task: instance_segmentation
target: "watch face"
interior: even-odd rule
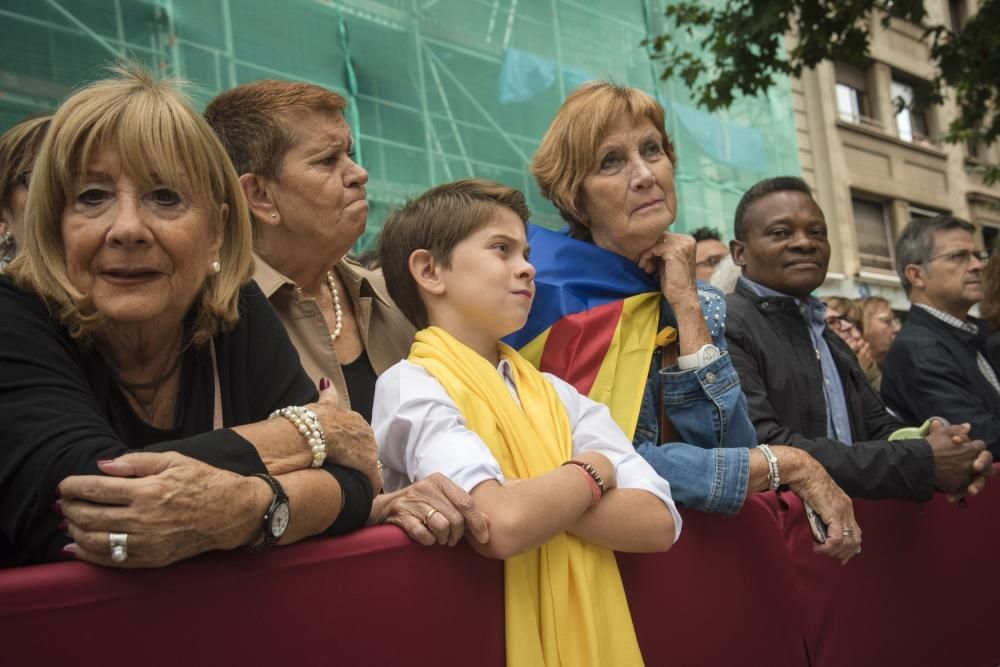
[[[703,356],[705,363],[713,361],[717,359],[721,356],[721,352],[716,346],[712,345],[707,345],[703,350]]]
[[[288,525],[290,517],[290,512],[288,502],[281,502],[276,507],[270,521],[271,531],[275,538],[281,537],[285,531]]]

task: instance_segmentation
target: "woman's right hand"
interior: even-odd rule
[[[73,541],[64,549],[78,559],[100,565],[126,568],[163,566],[213,549],[232,549],[251,542],[260,531],[262,508],[267,506],[267,494],[254,487],[259,481],[217,468],[175,452],[155,453],[137,452],[97,464],[103,475],[77,475],[68,477],[59,484],[60,508],[66,521],[66,532]],[[111,532],[127,534],[127,558],[119,563],[112,560],[109,536]]]
[[[342,466],[359,471],[367,477],[372,488],[373,496],[378,495],[382,488],[381,476],[379,471],[375,438],[372,429],[360,414],[341,409],[339,395],[334,386],[330,385],[320,391],[319,400],[307,406],[315,412],[322,426],[326,441],[327,460]],[[311,461],[311,451],[306,447],[308,453]]]
[[[639,267],[647,273],[658,273],[660,277],[661,291],[672,307],[677,302],[692,302],[697,306],[697,295],[695,265],[696,261],[696,243],[692,236],[666,232],[659,241],[640,255],[637,261]]]

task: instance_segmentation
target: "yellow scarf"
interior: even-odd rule
[[[624,666],[643,664],[614,553],[563,532],[539,548],[505,561],[505,610],[507,665],[521,667],[564,665],[578,667],[603,665]],[[435,376],[458,407],[469,427],[483,439],[508,479],[525,479],[545,474],[572,457],[572,437],[567,413],[552,385],[532,366],[508,345],[498,344],[501,356],[509,361],[523,410],[516,405],[497,370],[488,361],[439,328],[433,327],[418,332],[408,359]]]

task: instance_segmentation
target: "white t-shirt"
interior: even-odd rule
[[[468,493],[485,480],[495,480],[503,484],[504,478],[499,465],[482,439],[467,427],[464,418],[441,384],[421,366],[404,360],[391,367],[377,381],[372,418],[385,490],[391,493],[438,471]],[[641,457],[611,417],[607,407],[582,395],[566,382],[548,373],[542,373],[555,389],[567,412],[572,434],[572,450],[574,456],[584,451],[596,451],[606,456],[615,467],[618,488],[645,489],[665,503],[675,520],[675,542],[681,531],[681,518],[672,499],[669,484]],[[514,398],[518,400],[507,360],[501,360],[497,369]]]

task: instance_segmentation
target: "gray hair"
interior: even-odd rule
[[[926,263],[933,255],[935,244],[935,236],[938,231],[944,231],[954,229],[959,229],[975,234],[975,226],[962,219],[946,215],[940,215],[933,218],[922,218],[912,219],[903,230],[895,245],[895,254],[896,270],[905,292],[909,297],[912,287],[905,275],[905,270],[908,265]]]

